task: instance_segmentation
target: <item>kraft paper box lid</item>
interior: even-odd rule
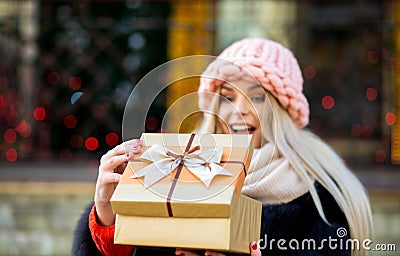
[[[178,217],[198,218],[217,217],[229,217],[237,202],[251,158],[253,151],[253,140],[252,135],[204,134],[158,134],[144,133],[141,138],[143,142],[142,154],[153,145],[162,145],[165,149],[181,154],[190,148],[200,146],[200,150],[221,147],[222,151],[222,159],[219,165],[232,174],[232,176],[215,175],[208,187],[183,164],[180,168],[176,168],[162,179],[150,186],[145,186],[143,177],[131,178],[134,174],[143,168],[152,164],[152,168],[157,168],[157,165],[151,162],[141,160],[139,155],[129,162],[111,199],[112,206],[114,213],[133,216]],[[176,176],[179,171],[179,177]]]

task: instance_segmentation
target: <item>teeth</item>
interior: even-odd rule
[[[251,128],[246,125],[232,125],[232,129],[238,131],[246,130],[251,129]]]

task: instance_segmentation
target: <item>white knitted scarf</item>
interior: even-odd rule
[[[249,169],[247,177],[245,179],[241,194],[245,195],[260,201],[264,204],[279,204],[289,202],[299,197],[310,190],[306,184],[291,166],[288,160],[281,156],[279,154],[272,143],[268,143],[259,149],[255,149]]]

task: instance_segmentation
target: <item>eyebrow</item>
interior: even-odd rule
[[[247,90],[250,91],[260,88],[263,89],[263,88],[260,84],[256,84],[252,86]],[[229,91],[233,91],[234,89],[231,87],[225,86],[227,85],[223,85],[222,84],[221,89],[225,89]]]
[[[252,86],[247,90],[249,91],[260,88],[263,89],[263,88],[260,84],[256,84]]]
[[[225,86],[227,85],[223,85],[222,84],[221,89],[225,89],[229,91],[233,91],[234,89],[230,87]]]

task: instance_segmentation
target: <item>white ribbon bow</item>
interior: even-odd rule
[[[147,188],[168,175],[181,163],[183,163],[191,173],[201,180],[204,185],[208,187],[215,176],[218,175],[233,176],[230,172],[219,165],[222,158],[223,149],[219,147],[207,150],[203,150],[198,154],[191,154],[200,147],[197,147],[181,155],[178,154],[171,150],[166,151],[164,147],[155,143],[146,151],[142,155],[140,159],[151,161],[153,163],[135,172],[130,178],[139,178],[144,176],[144,184]]]

